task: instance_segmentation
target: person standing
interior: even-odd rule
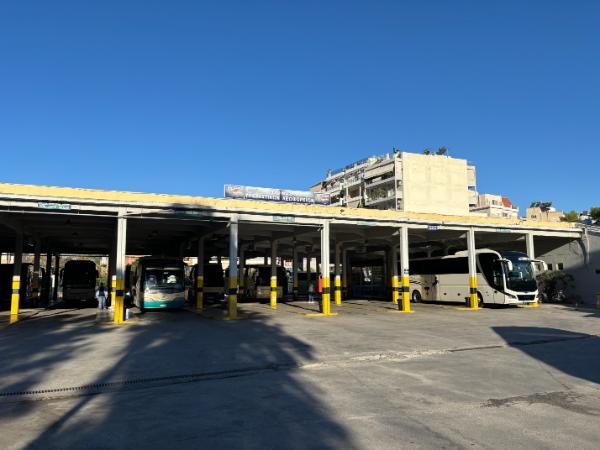
[[[98,302],[98,307],[100,310],[104,310],[108,308],[106,306],[107,292],[102,282],[96,292],[95,296]]]
[[[308,282],[308,303],[314,303],[315,295],[315,288],[314,284],[310,279]]]

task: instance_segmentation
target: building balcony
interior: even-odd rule
[[[383,179],[367,180],[365,182],[367,188],[376,186],[381,185],[387,183],[392,183],[395,181],[395,177],[391,177]]]
[[[385,202],[391,201],[394,202],[396,201],[396,198],[393,194],[391,195],[375,198],[367,198],[365,201],[365,205],[369,206],[379,204]]]
[[[347,188],[350,187],[354,186],[363,182],[363,178],[361,177],[355,177],[357,178],[353,178],[344,180],[344,182],[343,186]]]

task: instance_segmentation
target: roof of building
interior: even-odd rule
[[[458,216],[400,211],[313,205],[246,200],[203,197],[197,196],[163,194],[61,187],[18,184],[0,183],[0,197],[28,197],[36,199],[51,199],[57,201],[72,201],[91,202],[122,205],[167,205],[171,207],[213,209],[219,210],[263,212],[269,214],[293,214],[311,216],[326,216],[353,219],[406,220],[412,219],[434,223],[467,223],[483,225],[497,225],[503,227],[512,225],[521,226],[539,226],[539,222],[515,218],[495,218],[475,216]],[[576,224],[564,222],[547,222],[544,226],[561,229],[575,228]]]

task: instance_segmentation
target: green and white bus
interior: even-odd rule
[[[184,308],[185,304],[185,273],[184,264],[181,259],[173,258],[143,257],[131,264],[130,279],[131,298],[134,304],[142,310],[151,309]]]

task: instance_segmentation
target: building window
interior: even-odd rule
[[[553,266],[550,262],[548,265],[547,263],[548,270],[551,271],[553,270]]]
[[[563,263],[558,263],[557,266],[558,270],[562,270],[561,271],[565,268],[564,267]]]

